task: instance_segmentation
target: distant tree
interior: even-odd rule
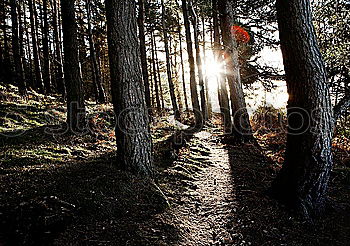
[[[48,12],[48,0],[43,0],[43,4],[42,8],[43,12],[43,25],[42,23],[43,29],[42,31],[43,35],[43,41],[42,39],[43,47],[43,80],[45,88],[46,93],[51,93],[51,73],[50,60],[49,39],[49,33]]]
[[[172,76],[170,54],[169,49],[169,45],[167,28],[165,20],[166,16],[166,9],[164,4],[164,0],[161,0],[162,10],[162,25],[163,35],[164,45],[166,56],[166,57],[167,77],[169,86],[170,94],[172,105],[174,112],[175,118],[178,119],[180,118],[180,114],[176,97],[174,84]]]
[[[276,4],[280,38],[289,97],[287,110],[288,116],[288,130],[285,162],[272,187],[272,194],[287,205],[296,209],[305,216],[309,218],[319,214],[325,208],[326,194],[332,167],[332,160],[331,143],[333,130],[332,109],[325,68],[317,42],[311,15],[310,2],[306,0],[277,0]]]
[[[118,159],[123,168],[142,175],[149,176],[153,176],[152,151],[151,137],[149,127],[149,119],[146,106],[142,76],[140,54],[137,35],[136,5],[134,1],[126,0],[106,0],[107,28],[111,78],[112,92],[112,97],[118,124],[116,128],[117,148]]]
[[[64,61],[64,73],[67,91],[67,123],[71,130],[75,132],[80,132],[84,130],[86,122],[85,115],[86,114],[85,109],[84,94],[82,80],[80,70],[78,49],[77,26],[75,16],[75,0],[61,0],[62,23],[63,39]]]
[[[188,60],[190,68],[190,87],[191,93],[192,107],[194,112],[196,124],[196,128],[200,128],[202,126],[203,122],[203,118],[201,114],[201,111],[198,98],[200,98],[199,97],[197,89],[196,74],[194,57],[193,48],[192,38],[190,26],[189,14],[189,10],[188,5],[186,0],[182,0],[182,9],[185,29],[186,35],[187,50],[188,54]]]
[[[15,74],[16,82],[18,85],[19,90],[20,94],[25,95],[27,90],[25,81],[24,72],[23,62],[21,54],[20,40],[18,14],[18,7],[19,2],[15,0],[10,0],[11,10],[12,32],[12,42],[13,56],[15,67]]]
[[[142,71],[145,90],[145,95],[147,107],[150,109],[151,107],[151,98],[149,78],[148,71],[147,59],[146,40],[144,23],[145,19],[145,1],[143,0],[138,0],[138,7],[139,5],[138,13],[138,17],[137,21],[138,21],[139,36],[140,46]]]

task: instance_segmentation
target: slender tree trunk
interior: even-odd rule
[[[231,118],[229,101],[226,80],[224,74],[220,73],[218,77],[219,82],[218,91],[219,100],[221,113],[223,116],[224,131],[227,133],[231,132],[232,128],[232,122]],[[215,59],[218,64],[223,64],[222,49],[220,37],[219,23],[218,14],[218,6],[217,1],[219,0],[214,0],[212,1],[213,7],[213,21],[214,43],[214,51]]]
[[[209,89],[208,78],[205,70],[204,76],[205,94],[207,105],[207,114],[206,114],[208,118],[211,118],[212,110],[211,100],[209,92]],[[206,40],[205,19],[203,14],[202,18],[202,22],[203,42],[203,62],[202,67],[206,67]]]
[[[116,128],[117,150],[119,160],[124,168],[145,176],[153,176],[152,151],[152,147],[149,126],[149,119],[145,102],[144,87],[141,68],[140,51],[136,34],[129,30],[137,30],[136,11],[135,1],[126,0],[106,0],[108,45],[112,87],[112,95],[115,112],[119,123]]]
[[[11,59],[9,50],[10,52],[9,38],[7,34],[8,33],[7,26],[7,5],[4,0],[2,4],[4,14],[3,17],[3,23],[2,30],[3,28],[3,33],[4,51],[3,49],[4,57],[4,78],[7,83],[13,80],[12,76],[13,72]]]
[[[192,105],[195,117],[195,127],[196,129],[200,129],[202,127],[203,123],[203,119],[200,108],[199,104],[196,79],[195,66],[195,64],[193,52],[192,40],[190,26],[189,17],[189,13],[187,4],[186,0],[182,0],[182,9],[184,21],[185,30],[186,34],[187,49],[190,69],[190,83],[191,95]]]
[[[200,52],[199,39],[198,22],[198,18],[194,9],[189,0],[189,6],[192,18],[191,17],[194,34],[195,47],[196,55],[196,61],[198,74],[200,91],[201,105],[201,110],[203,118],[206,121],[208,119],[208,115],[206,99],[205,95],[204,80],[203,71],[202,60]]]
[[[277,16],[279,27],[279,31],[289,97],[287,110],[288,118],[288,130],[285,162],[272,188],[273,194],[279,199],[288,205],[296,209],[308,218],[319,215],[325,205],[327,188],[332,166],[331,144],[333,129],[332,110],[328,84],[323,60],[317,43],[311,15],[310,2],[306,0],[277,0]]]
[[[151,41],[152,59],[153,64],[154,80],[154,84],[156,96],[156,104],[158,111],[162,106],[160,100],[159,90],[158,85],[157,77],[157,73],[155,53],[155,44],[154,46],[155,41],[153,31],[152,29],[151,36]]]
[[[244,93],[241,81],[239,65],[237,45],[236,40],[232,37],[231,32],[231,27],[233,23],[232,0],[223,0],[218,2],[218,8],[220,13],[221,29],[223,41],[225,48],[227,78],[230,89],[230,94],[232,111],[233,121],[233,127],[232,131],[237,141],[252,140],[252,132],[249,117],[246,106]]]
[[[102,83],[100,69],[96,56],[95,45],[93,38],[93,36],[91,24],[91,15],[90,4],[91,4],[90,0],[86,0],[87,19],[88,23],[88,37],[89,41],[90,55],[92,68],[93,82],[94,82],[97,93],[96,94],[96,98],[97,102],[101,103],[105,103],[106,101],[105,92]]]
[[[162,27],[163,31],[164,45],[166,56],[166,57],[167,77],[169,86],[170,94],[172,105],[174,112],[175,118],[178,119],[180,118],[180,114],[177,102],[176,100],[175,89],[172,77],[171,70],[170,58],[169,49],[168,33],[167,32],[165,20],[166,13],[165,12],[166,10],[164,4],[164,0],[161,0],[162,8]]]
[[[47,18],[48,13],[48,9],[47,4],[48,6],[48,0],[43,0],[43,80],[45,88],[45,90],[47,94],[51,93],[51,82],[50,61],[49,40],[49,31],[48,16]]]
[[[28,0],[29,10],[30,13],[31,31],[32,42],[33,50],[34,65],[35,71],[35,87],[40,93],[44,93],[44,87],[42,77],[41,66],[41,62],[39,57],[39,53],[37,37],[37,30],[36,13],[36,9],[34,4],[32,0]]]
[[[85,130],[86,119],[85,118],[86,111],[85,110],[84,94],[83,87],[80,70],[78,48],[77,26],[75,16],[75,0],[62,0],[61,3],[62,21],[63,37],[64,59],[64,73],[67,90],[67,122],[69,129],[73,132],[81,132]]]
[[[26,76],[27,81],[27,87],[34,88],[35,88],[35,84],[33,72],[33,68],[32,51],[30,43],[29,30],[27,18],[26,14],[23,15],[24,19],[25,35],[26,49],[27,47],[26,51],[28,60],[27,73],[26,71],[27,77]],[[23,1],[23,9],[24,13],[27,13],[25,1]]]
[[[158,53],[156,41],[154,38],[154,45],[156,58],[157,70],[158,75],[158,79],[159,85],[158,83],[159,88],[159,92],[161,100],[161,108],[163,109],[165,108],[165,104],[163,92],[162,85],[160,69],[160,62],[158,58]]]
[[[139,38],[140,44],[141,60],[143,79],[145,87],[145,92],[146,104],[149,109],[151,109],[151,101],[150,88],[148,70],[146,44],[145,29],[144,25],[145,13],[145,1],[143,0],[138,0],[139,9],[138,10],[138,20]],[[149,110],[150,114],[153,111]]]
[[[189,111],[188,99],[187,95],[186,84],[185,76],[184,63],[183,55],[182,38],[180,22],[178,21],[178,28],[179,42],[180,48],[179,46],[180,52],[180,59],[182,75],[182,82],[184,97],[184,99],[186,111]],[[180,19],[179,14],[178,16],[178,20]]]
[[[53,30],[55,47],[56,59],[56,75],[57,89],[58,93],[62,94],[63,97],[65,97],[66,93],[65,80],[64,82],[63,65],[62,56],[61,45],[61,41],[59,31],[60,33],[59,27],[58,29],[59,24],[58,15],[59,15],[57,5],[57,1],[53,0]]]
[[[26,85],[24,76],[23,61],[21,55],[21,50],[19,38],[19,33],[18,12],[18,3],[16,0],[11,0],[10,2],[11,6],[11,10],[12,32],[12,45],[13,53],[15,68],[15,76],[19,91],[21,95],[25,95],[26,93]]]

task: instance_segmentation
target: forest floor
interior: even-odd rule
[[[145,180],[118,169],[115,164],[115,138],[113,130],[112,109],[110,105],[97,105],[88,102],[89,121],[93,132],[80,136],[53,133],[47,130],[57,128],[64,120],[64,103],[57,103],[57,98],[31,94],[28,100],[20,100],[11,87],[6,89],[1,101],[0,114],[1,127],[0,132],[0,245],[260,245],[350,245],[350,169],[340,162],[339,150],[336,151],[336,166],[333,172],[330,187],[330,205],[325,216],[312,224],[304,222],[268,196],[266,191],[280,168],[280,160],[283,147],[277,141],[284,141],[270,133],[257,135],[259,145],[253,144],[232,145],[223,140],[220,126],[214,123],[197,133],[185,136],[182,142],[174,145],[174,134],[180,130],[171,120],[168,114],[163,114],[151,126],[155,152],[155,164],[157,173],[155,181]]]

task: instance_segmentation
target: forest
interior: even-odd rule
[[[350,0],[32,0],[0,0],[0,246],[25,245],[187,245],[239,245],[243,246],[298,245],[350,246]]]

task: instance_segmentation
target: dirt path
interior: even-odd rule
[[[179,162],[187,170],[186,165],[201,164],[201,169],[193,174],[193,178],[188,184],[188,189],[182,195],[181,201],[175,201],[177,204],[172,212],[180,224],[181,235],[177,245],[229,245],[234,243],[232,238],[238,236],[232,230],[232,220],[235,210],[234,184],[231,173],[228,152],[220,142],[219,144],[218,137],[207,131],[203,131],[195,134],[188,144],[189,146],[189,152],[186,157]]]

